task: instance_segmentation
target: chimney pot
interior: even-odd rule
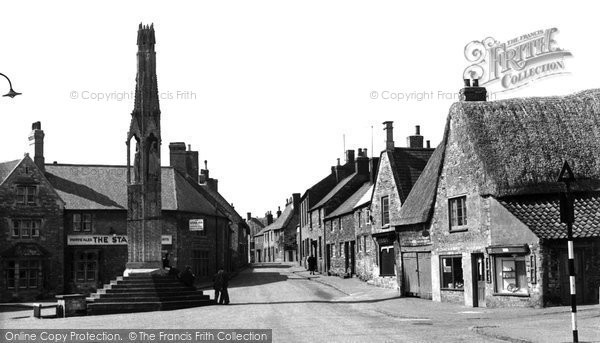
[[[251,212],[247,212],[247,219],[248,221],[251,220]]]
[[[471,86],[470,83],[470,79],[464,79],[464,85],[465,87],[469,87]]]
[[[420,125],[416,125],[416,135],[420,135]]]
[[[430,148],[430,140],[427,140],[426,143],[427,148]]]
[[[470,80],[465,79],[465,87],[460,90],[461,101],[487,101],[487,91],[485,87],[479,87],[479,79],[473,79],[473,87],[469,86],[468,81]]]
[[[479,87],[479,80],[477,79],[473,79],[472,86],[475,87]]]

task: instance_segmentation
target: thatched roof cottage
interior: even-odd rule
[[[575,200],[575,219],[574,228],[578,301],[584,303],[597,303],[600,279],[600,90],[594,89],[567,96],[513,99],[490,102],[484,101],[460,101],[450,108],[443,143],[438,149],[443,149],[434,201],[424,201],[424,208],[407,208],[404,215],[408,224],[422,222],[432,210],[430,233],[433,246],[431,259],[433,300],[458,302],[470,306],[540,306],[569,303],[569,293],[566,251],[566,226],[560,222],[559,196],[566,188],[557,179],[563,163],[568,160],[577,179],[572,188]]]

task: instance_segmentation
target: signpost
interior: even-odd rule
[[[558,179],[559,182],[564,182],[566,186],[566,192],[561,193],[560,206],[560,219],[562,223],[566,223],[567,227],[568,243],[568,265],[570,282],[571,308],[573,342],[578,342],[577,315],[576,317],[577,311],[574,262],[573,235],[574,206],[569,184],[575,180],[574,176],[568,163],[565,161],[564,163]]]

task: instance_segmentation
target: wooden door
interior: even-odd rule
[[[428,252],[421,252],[417,254],[417,260],[419,283],[419,297],[426,299],[432,299],[432,293],[431,270],[431,254]]]
[[[405,290],[405,295],[412,296],[419,296],[419,277],[418,262],[417,253],[413,252],[402,253],[403,275],[403,282]]]

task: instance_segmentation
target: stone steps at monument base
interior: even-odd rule
[[[129,298],[134,294],[136,295],[134,296],[149,297],[153,296],[158,297],[166,297],[184,295],[191,295],[198,294],[203,295],[203,291],[194,290],[186,289],[187,290],[167,291],[159,291],[153,290],[141,292],[124,292],[102,293],[94,293],[89,296],[95,299],[102,297],[119,298],[125,299]]]
[[[208,305],[212,303],[209,297],[199,290],[186,286],[175,277],[170,275],[133,274],[128,276],[117,278],[87,298],[87,311],[88,315],[168,310]]]
[[[140,302],[149,302],[172,301],[182,301],[187,300],[191,301],[200,300],[208,300],[211,298],[207,295],[205,295],[200,292],[188,294],[179,294],[175,295],[171,294],[167,295],[161,294],[146,295],[134,294],[127,294],[123,296],[115,296],[96,298],[91,297],[87,298],[88,304],[94,303],[95,304],[102,303],[131,302],[129,303]]]
[[[213,303],[211,300],[206,299],[204,300],[195,300],[191,301],[187,300],[181,301],[164,301],[142,302],[129,302],[107,303],[88,303],[87,312],[88,315],[94,315],[138,312],[171,310],[196,307],[209,305]]]

